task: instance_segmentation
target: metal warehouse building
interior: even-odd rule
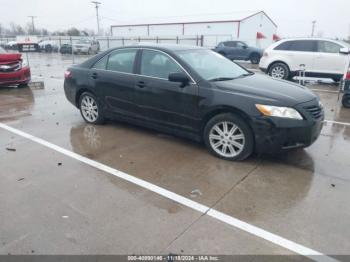
[[[133,23],[114,25],[111,26],[111,34],[116,37],[135,38],[164,38],[168,37],[179,38],[183,38],[191,36],[201,36],[201,45],[206,46],[215,46],[218,42],[226,40],[241,40],[246,42],[250,45],[265,48],[278,38],[276,34],[277,26],[275,22],[263,11],[257,12],[240,12],[212,17],[208,15],[201,18],[195,16],[182,22],[181,19],[168,18],[166,21],[152,21],[145,23]]]

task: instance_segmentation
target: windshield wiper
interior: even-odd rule
[[[216,77],[218,78],[214,78],[207,80],[210,81],[225,81],[232,80],[235,78],[231,77]]]
[[[250,72],[243,74],[235,78],[242,78],[247,76],[254,75],[254,73],[253,72]]]

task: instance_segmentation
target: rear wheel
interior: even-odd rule
[[[250,60],[252,64],[259,64],[260,60],[260,55],[259,54],[255,54],[255,53],[251,55]]]
[[[278,79],[283,79],[287,80],[289,77],[290,73],[289,69],[287,65],[283,63],[275,63],[271,65],[268,71],[268,74],[272,77]]]
[[[342,99],[342,103],[345,108],[350,108],[350,94],[345,94]]]
[[[101,124],[105,121],[104,120],[102,109],[96,97],[92,94],[88,92],[84,92],[80,97],[79,102],[79,106],[81,114],[83,118],[87,123],[94,124]]]
[[[243,160],[250,156],[253,151],[253,134],[250,128],[244,120],[237,116],[233,114],[229,113],[225,113],[216,116],[211,119],[207,124],[204,131],[204,139],[206,146],[211,153],[220,158],[228,160]]]

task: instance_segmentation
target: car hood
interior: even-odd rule
[[[20,60],[21,60],[21,54],[17,53],[8,53],[4,54],[0,54],[0,64],[2,64],[12,62],[16,62]]]
[[[277,80],[267,76],[255,74],[250,76],[235,79],[228,81],[220,81],[212,83],[219,89],[223,91],[233,93],[238,95],[247,96],[257,100],[262,101],[266,100],[266,103],[270,103],[271,105],[288,106],[294,106],[297,104],[313,100],[317,97],[314,93],[307,88],[303,86],[294,83],[281,80]]]

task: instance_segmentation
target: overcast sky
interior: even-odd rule
[[[263,10],[277,23],[279,34],[284,37],[291,36],[306,36],[311,34],[311,21],[317,19],[316,34],[321,34],[325,37],[348,37],[350,29],[350,0],[234,0],[138,0],[99,0],[102,4],[100,9],[101,23],[104,30],[112,24],[137,21],[163,18],[180,16],[184,18],[199,15],[210,14],[211,18],[215,13],[219,21],[221,14],[240,11],[258,11]],[[37,16],[35,23],[37,27],[44,27],[50,30],[66,29],[73,26],[81,29],[86,28],[96,29],[96,21],[94,5],[88,0],[0,0],[0,23],[4,26],[8,26],[10,22],[15,22],[24,26],[30,21],[28,15]]]

